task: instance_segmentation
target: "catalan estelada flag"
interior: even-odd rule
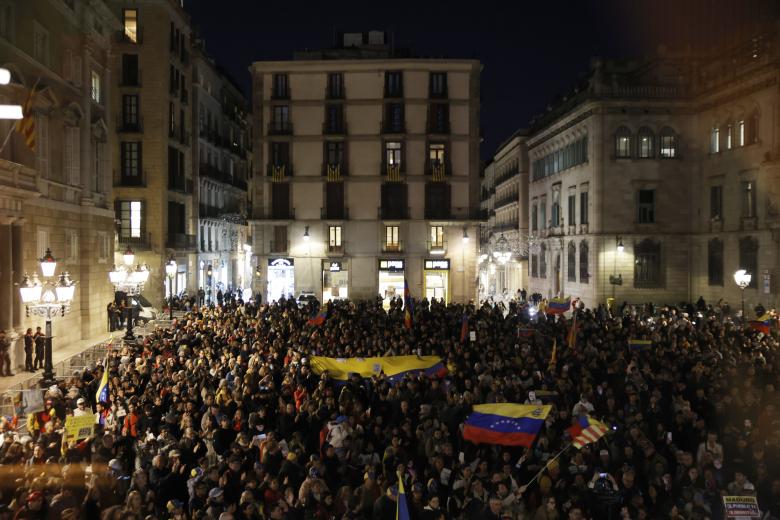
[[[576,339],[578,330],[577,327],[577,323],[576,312],[572,320],[572,323],[569,330],[567,338],[567,345],[570,350],[575,348],[576,344]]]
[[[545,311],[547,315],[563,314],[571,309],[571,297],[566,298],[554,298],[548,301]]]
[[[25,144],[30,150],[35,151],[37,144],[37,135],[35,123],[35,115],[33,112],[33,108],[35,96],[35,86],[33,86],[22,108],[22,113],[23,117],[16,123],[16,129],[22,136],[24,138]]]
[[[567,429],[571,436],[573,445],[578,449],[582,448],[584,445],[595,442],[607,433],[608,427],[594,418],[587,415],[581,415],[574,425]]]
[[[104,365],[104,369],[102,377],[96,393],[96,402],[108,402],[109,387],[108,372],[108,367]]]
[[[634,339],[630,339],[628,343],[629,346],[629,350],[634,351],[644,350],[649,348],[653,345],[651,340]]]
[[[475,405],[472,412],[466,420],[463,435],[464,439],[477,443],[493,444],[530,447],[535,439],[551,409],[551,405],[526,405],[507,403],[489,404]]]
[[[307,325],[320,326],[324,324],[327,318],[327,306],[323,305],[318,313],[314,316],[307,320]]]
[[[399,472],[398,479],[398,494],[397,501],[396,520],[410,520],[410,518],[406,496],[402,478]]]
[[[406,329],[411,329],[412,325],[413,304],[412,300],[406,279],[404,279],[404,325]]]
[[[469,319],[468,314],[464,313],[462,317],[461,327],[460,340],[461,343],[465,343],[469,333],[469,325],[468,327]]]

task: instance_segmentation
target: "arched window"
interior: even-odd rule
[[[568,244],[567,265],[567,279],[572,282],[576,282],[576,246],[573,240]]]
[[[639,158],[654,158],[654,135],[651,129],[647,127],[643,127],[639,129],[638,136],[638,152]]]
[[[615,154],[617,158],[631,158],[631,132],[626,126],[622,126],[615,132]]]
[[[748,288],[757,288],[758,268],[758,264],[757,260],[758,256],[758,241],[749,236],[740,239],[739,246],[739,269],[745,269],[752,277]]]
[[[710,153],[718,153],[720,150],[720,141],[719,143],[720,136],[720,132],[718,127],[714,127],[711,129],[710,142]]]
[[[589,247],[587,241],[583,240],[580,244],[579,273],[580,283],[588,284],[589,280]]]
[[[728,121],[726,125],[725,136],[725,150],[731,150],[734,146],[734,126],[731,121]]]
[[[759,138],[758,131],[759,133],[759,115],[757,109],[749,116],[747,121],[746,136],[746,144],[753,144],[758,142]]]
[[[635,246],[635,257],[634,286],[637,288],[658,288],[662,286],[661,265],[661,244],[650,239],[646,239]]]
[[[678,156],[677,146],[678,146],[676,133],[669,127],[663,127],[660,133],[660,158],[674,158]]]
[[[539,277],[544,279],[546,276],[546,269],[547,265],[546,258],[547,247],[545,243],[542,243],[540,248],[539,267]]]
[[[531,277],[536,278],[538,277],[538,258],[536,254],[532,254],[530,258]]]
[[[723,242],[717,238],[714,238],[708,242],[708,282],[710,286],[723,286]]]

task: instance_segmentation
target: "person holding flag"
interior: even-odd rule
[[[413,314],[413,307],[412,298],[411,298],[407,280],[404,277],[404,327],[408,330],[410,330],[412,326]]]
[[[460,343],[465,343],[469,334],[469,318],[468,314],[464,312],[462,316],[461,324]]]

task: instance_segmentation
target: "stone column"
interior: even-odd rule
[[[19,288],[16,284],[20,283],[24,274],[23,259],[23,249],[24,245],[23,234],[25,219],[20,217],[12,224],[12,254],[12,325],[17,334],[16,339],[12,339],[12,346],[10,350],[11,362],[11,366],[16,370],[23,366],[24,360],[23,342],[22,337],[24,333],[22,329],[22,322],[24,314]]]
[[[7,331],[11,331],[13,324],[13,289],[12,228],[13,218],[4,217],[0,219],[0,330]]]

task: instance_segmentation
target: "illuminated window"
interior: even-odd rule
[[[329,247],[340,247],[342,244],[342,226],[329,226]]]
[[[644,127],[639,130],[638,136],[639,154],[639,158],[654,158],[654,136],[651,129]]]
[[[741,183],[742,185],[742,209],[741,216],[744,218],[751,218],[755,217],[756,196],[755,183],[752,181],[746,181]]]
[[[143,216],[143,201],[120,201],[119,205],[120,237],[125,238],[139,238],[142,236]]]
[[[388,142],[385,144],[386,158],[386,165],[395,165],[400,166],[402,162],[402,142]]]
[[[385,226],[385,245],[388,247],[392,247],[397,248],[399,245],[399,226]]]
[[[711,129],[710,153],[719,153],[720,149],[720,145],[719,140],[720,139],[719,132],[719,128],[715,127]]]
[[[97,103],[101,103],[101,94],[102,96],[101,87],[101,80],[100,76],[94,69],[91,73],[91,100]]]
[[[673,158],[677,157],[677,137],[674,131],[670,127],[666,127],[661,130],[660,137],[660,154],[661,158]]]
[[[443,247],[444,241],[444,235],[443,226],[430,226],[430,241],[432,247]]]
[[[728,150],[732,149],[733,143],[732,135],[733,131],[732,123],[728,123],[726,129],[726,149]]]
[[[625,127],[621,127],[617,130],[615,140],[616,138],[616,158],[631,158],[631,134],[629,129]]]
[[[429,152],[428,154],[430,163],[433,165],[443,164],[445,159],[445,144],[429,144]]]
[[[138,9],[123,9],[124,31],[125,37],[130,41],[137,44],[138,38]]]
[[[740,120],[737,124],[737,146],[741,147],[745,145],[745,120]]]

